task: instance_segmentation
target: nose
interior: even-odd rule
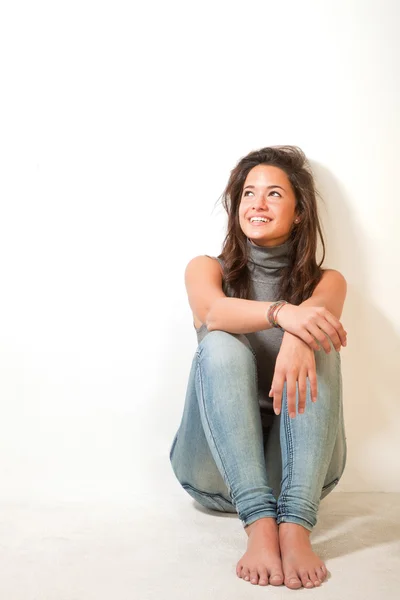
[[[263,194],[259,194],[255,199],[253,204],[253,208],[258,209],[260,208],[268,210],[268,205],[266,196]]]

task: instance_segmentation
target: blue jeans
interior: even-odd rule
[[[173,471],[182,487],[200,504],[215,511],[237,512],[244,527],[263,517],[274,517],[278,523],[289,522],[301,525],[310,531],[316,525],[319,503],[337,484],[344,471],[347,453],[342,398],[341,356],[332,345],[329,355],[323,349],[315,352],[318,393],[316,403],[311,401],[308,378],[305,412],[291,419],[288,414],[286,381],[284,385],[281,415],[271,415],[271,425],[263,428],[258,400],[256,355],[245,335],[216,330],[207,333],[198,346],[192,362],[181,423],[171,445],[169,456]],[[299,394],[296,389],[296,407]]]

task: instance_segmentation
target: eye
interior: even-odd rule
[[[244,197],[245,196],[249,193],[254,193],[250,190],[246,190],[244,193]],[[270,194],[274,193],[279,194],[277,195],[281,197],[281,194],[275,190],[274,190],[270,192]]]

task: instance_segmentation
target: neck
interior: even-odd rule
[[[289,239],[282,244],[275,246],[261,246],[253,242],[247,237],[247,242],[248,260],[253,263],[261,267],[274,269],[283,267],[289,265]]]

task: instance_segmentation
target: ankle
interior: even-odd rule
[[[275,517],[262,517],[253,522],[249,525],[245,526],[245,531],[249,536],[254,530],[263,528],[269,530],[272,528],[277,531],[277,525]]]
[[[304,527],[298,524],[289,522],[281,522],[278,527],[279,527],[279,533],[282,535],[289,534],[296,535],[301,536],[299,535],[310,537],[311,531]]]

